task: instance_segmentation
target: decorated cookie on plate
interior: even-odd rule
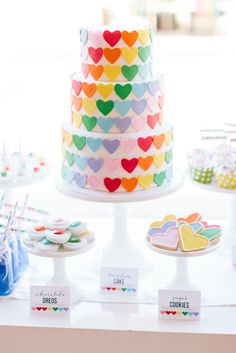
[[[61,245],[50,242],[46,237],[39,241],[35,242],[34,247],[35,245],[35,248],[41,251],[46,252],[56,252],[59,248],[59,246]]]
[[[47,240],[53,243],[59,244],[63,244],[67,242],[70,238],[71,237],[71,233],[69,231],[65,230],[56,229],[54,230],[50,230],[48,229],[45,234]]]
[[[75,236],[71,236],[68,242],[64,243],[63,246],[65,250],[69,250],[69,251],[81,249],[85,247],[86,247],[87,243],[87,241],[79,239],[79,238]]]
[[[82,240],[87,241],[87,243],[89,243],[93,241],[94,241],[95,237],[94,238],[94,233],[88,230],[86,230],[86,231],[80,234],[79,238]]]
[[[28,237],[32,240],[40,240],[44,238],[47,227],[43,224],[38,224],[36,225],[30,226],[27,230]]]
[[[67,219],[63,218],[49,218],[45,220],[45,225],[46,223],[47,228],[52,229],[56,229],[65,230],[67,229],[69,225],[69,221]]]
[[[70,222],[68,226],[68,230],[70,231],[72,235],[76,235],[78,236],[82,233],[86,232],[87,230],[87,224],[83,222],[79,221],[74,221]]]

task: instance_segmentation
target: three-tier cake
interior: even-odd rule
[[[163,76],[152,74],[152,32],[149,28],[115,30],[114,29],[80,29],[82,72],[72,76],[72,114],[71,122],[64,124],[62,133],[63,139],[63,157],[62,176],[65,184],[70,190],[77,191],[84,189],[107,192],[131,192],[159,187],[169,182],[172,177],[172,147],[173,133],[171,125],[163,121]]]

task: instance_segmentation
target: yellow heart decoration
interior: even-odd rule
[[[134,47],[132,48],[123,48],[122,51],[122,56],[124,59],[128,64],[132,64],[133,62],[136,58],[138,54],[138,49]]]
[[[106,99],[111,95],[113,91],[113,86],[114,88],[113,84],[105,84],[107,85],[99,83],[97,86],[97,90],[101,96],[105,99]]]
[[[109,66],[111,65],[106,65],[105,67],[104,65],[104,70],[105,74],[109,80],[113,81],[117,78],[121,71],[121,67],[119,65]]]
[[[206,237],[196,234],[190,226],[186,224],[183,225],[179,227],[180,231],[179,233],[183,251],[187,252],[192,251],[201,250],[207,248],[209,245],[209,241]]]
[[[165,153],[160,153],[162,154],[155,155],[153,160],[154,160],[155,165],[159,168],[161,168],[161,167],[165,161]]]
[[[139,30],[138,35],[140,40],[143,45],[144,45],[148,42],[149,38],[149,31],[147,30]]]
[[[82,116],[77,112],[72,112],[72,118],[73,122],[78,129],[81,125],[82,121]]]
[[[157,221],[153,222],[150,226],[150,228],[160,228],[166,223],[170,221],[176,221],[176,216],[171,214],[167,215],[166,215],[162,221]]]
[[[153,182],[153,175],[150,174],[145,176],[141,176],[138,178],[138,182],[140,186],[144,189],[148,189]]]
[[[165,136],[165,141],[167,145],[171,145],[170,144],[172,141],[172,129],[166,133]]]
[[[71,146],[73,142],[73,135],[67,131],[64,132],[65,139],[67,146]]]
[[[96,100],[92,100],[85,98],[84,98],[82,102],[82,105],[83,107],[89,115],[93,115],[92,114],[94,111],[96,107]]]

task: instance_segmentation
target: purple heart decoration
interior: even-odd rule
[[[74,178],[75,181],[77,185],[81,188],[83,188],[85,185],[87,181],[87,177],[86,175],[82,175],[78,173],[75,173]]]
[[[115,126],[119,129],[121,133],[124,133],[128,128],[130,126],[131,120],[129,117],[121,118],[118,117],[114,119]]]
[[[89,166],[95,173],[99,171],[102,167],[104,163],[103,159],[100,158],[100,159],[89,158],[88,160],[88,164]]]
[[[132,100],[131,103],[132,108],[136,114],[141,114],[145,110],[147,103],[145,99],[140,99],[142,100]]]
[[[151,236],[155,234],[161,234],[159,233],[163,234],[166,233],[167,230],[172,227],[176,227],[177,226],[177,222],[175,221],[170,221],[166,222],[161,228],[152,228],[148,231],[148,235]]]
[[[120,145],[120,141],[118,140],[110,140],[106,139],[103,141],[103,145],[106,150],[111,154],[115,152],[119,146]]]
[[[148,84],[148,90],[153,97],[155,94],[156,94],[159,87],[159,83],[156,79],[155,81],[150,81]]]

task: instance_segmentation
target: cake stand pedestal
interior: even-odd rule
[[[188,179],[190,180],[192,184],[207,191],[214,192],[215,192],[228,195],[229,203],[229,209],[228,220],[226,225],[223,229],[222,245],[222,254],[228,257],[228,256],[232,256],[232,247],[236,245],[236,189],[229,189],[219,188],[216,183],[214,183],[207,185],[197,182],[193,181],[190,177]],[[236,259],[233,260],[236,261]]]
[[[113,234],[107,247],[103,251],[99,260],[99,265],[102,267],[131,267],[138,268],[141,273],[145,273],[149,268],[148,263],[144,258],[143,254],[139,248],[130,239],[128,231],[128,209],[127,204],[131,202],[146,201],[146,200],[159,199],[175,192],[183,186],[184,182],[184,174],[180,174],[175,176],[171,183],[159,188],[145,191],[140,191],[129,193],[117,194],[102,192],[97,192],[89,190],[81,189],[81,191],[70,189],[63,182],[60,178],[56,185],[58,190],[71,197],[83,200],[99,202],[107,202],[113,204]]]
[[[73,282],[69,279],[66,270],[66,258],[79,255],[88,251],[94,246],[94,240],[85,247],[81,249],[74,250],[68,251],[61,249],[55,252],[49,252],[41,251],[35,248],[24,245],[24,246],[30,254],[42,257],[47,257],[53,259],[53,275],[50,280],[45,285],[56,286],[70,286],[71,292],[71,303],[74,303],[83,299],[83,292],[81,288],[80,288]]]
[[[168,284],[166,289],[181,290],[198,290],[199,288],[193,283],[189,274],[189,259],[195,257],[206,255],[218,249],[220,242],[205,249],[200,251],[185,252],[179,251],[172,251],[159,248],[153,245],[147,239],[146,243],[149,248],[154,251],[160,254],[171,256],[176,258],[176,265],[175,274],[171,282]]]

